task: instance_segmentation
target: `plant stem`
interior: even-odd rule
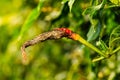
[[[111,54],[111,55],[115,53],[119,50],[120,50],[120,47],[116,48]]]
[[[96,62],[104,59],[106,58],[102,56],[96,59],[93,59],[92,62]],[[120,47],[116,48],[110,55],[110,56],[114,54],[119,50],[120,50]],[[109,55],[109,54],[108,53],[108,55]]]
[[[86,46],[90,48],[102,56],[106,57],[104,53],[102,52],[97,48],[88,42],[80,36],[81,35],[76,34],[76,40],[77,40]]]
[[[106,58],[102,56],[102,57],[97,58],[92,60],[92,62],[96,62],[104,59]]]

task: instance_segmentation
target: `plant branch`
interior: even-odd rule
[[[104,59],[106,58],[102,56],[98,58],[92,60],[92,62],[96,62]]]
[[[112,55],[118,51],[119,49],[120,51],[120,46],[114,50],[111,54]]]
[[[77,40],[86,46],[90,48],[95,51],[102,56],[106,57],[106,55],[101,51],[97,48],[88,42],[79,35],[77,34],[75,34],[76,38],[76,40]]]

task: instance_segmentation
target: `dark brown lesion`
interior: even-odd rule
[[[33,39],[28,41],[24,43],[22,47],[25,48],[26,48],[33,45],[38,43],[41,42],[48,40],[56,39],[60,39],[60,38],[68,36],[65,34],[65,32],[57,30],[51,30],[53,31],[46,32],[41,34]]]
[[[24,43],[21,48],[23,58],[26,59],[25,47],[26,48],[30,46],[34,45],[40,42],[46,41],[47,40],[51,40],[56,39],[54,40],[59,39],[63,37],[71,38],[70,37],[70,35],[65,33],[64,31],[54,29],[54,30],[47,32],[41,34],[36,37],[35,38]]]

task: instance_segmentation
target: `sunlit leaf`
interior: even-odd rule
[[[21,39],[25,32],[26,31],[27,31],[38,17],[40,15],[41,9],[41,8],[43,5],[44,0],[40,0],[38,6],[34,9],[32,11],[28,16],[25,22],[22,27],[19,38],[18,37],[18,41]]]
[[[76,0],[69,0],[68,5],[71,13],[71,11],[72,7],[75,1]]]
[[[110,0],[113,4],[120,5],[120,0]]]

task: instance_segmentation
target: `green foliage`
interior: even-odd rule
[[[19,37],[18,40],[22,40],[21,39],[27,30],[28,30],[38,17],[40,15],[41,9],[44,3],[44,0],[39,0],[38,6],[34,9],[32,11],[28,16],[24,24],[23,24],[21,32]]]
[[[115,28],[112,32],[110,36],[109,43],[109,47],[111,51],[112,51],[119,48],[120,42],[119,43],[120,39],[120,26],[119,26]]]
[[[90,41],[94,40],[99,36],[102,25],[101,26],[101,21],[102,20],[98,19],[100,14],[101,14],[101,9],[104,7],[106,0],[103,0],[102,3],[101,3],[98,5],[91,5],[93,6],[88,8],[83,12],[83,16],[84,14],[86,16],[87,14],[89,18],[92,25],[92,26],[89,30],[88,34],[87,35],[87,40]],[[96,0],[92,1],[95,2],[95,1]]]
[[[0,80],[57,80],[120,80],[120,58],[120,30],[120,9],[119,0],[31,0],[17,0],[19,1],[13,0],[1,0],[0,3],[0,41]],[[50,29],[60,27],[64,27],[69,28],[75,32],[81,35],[85,40],[89,42],[94,46],[98,48],[106,57],[102,56],[80,43],[79,42],[67,39],[55,40],[46,41],[46,42],[38,44],[32,47],[27,48],[26,50],[29,61],[28,65],[23,65],[20,48],[24,42],[33,38],[37,35]],[[17,40],[19,36],[19,42]]]
[[[71,11],[72,7],[75,1],[76,0],[69,0],[68,5],[71,13]]]
[[[110,0],[111,2],[117,5],[120,5],[120,0]]]

